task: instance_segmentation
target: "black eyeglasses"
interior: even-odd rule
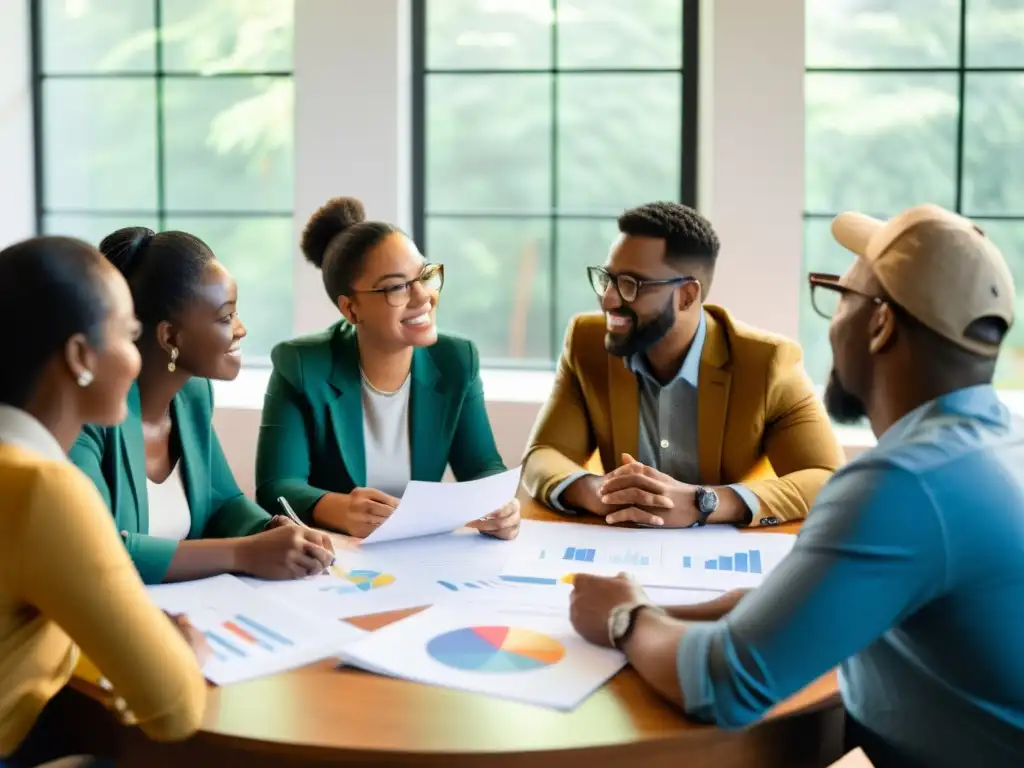
[[[883,297],[869,295],[840,284],[840,275],[821,273],[811,273],[809,277],[812,305],[817,314],[826,319],[831,320],[837,310],[843,296],[848,295],[855,295],[866,299],[877,305],[892,303]]]
[[[592,288],[599,297],[603,297],[610,285],[614,284],[622,300],[626,302],[631,302],[635,300],[642,288],[667,285],[677,285],[689,282],[698,282],[695,278],[688,276],[660,279],[643,279],[624,274],[614,274],[601,267],[592,266],[587,268],[588,275]]]
[[[351,290],[352,294],[364,293],[373,294],[383,294],[388,304],[394,307],[402,307],[409,304],[412,286],[418,283],[429,292],[439,293],[443,287],[444,279],[444,269],[442,264],[428,264],[416,279],[384,287],[365,290]]]

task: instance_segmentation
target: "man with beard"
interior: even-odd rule
[[[932,205],[923,205],[883,222],[855,213],[841,214],[832,225],[836,239],[859,257],[844,277],[812,275],[814,308],[830,318],[834,370],[826,401],[834,417],[848,421],[867,415],[878,445],[841,469],[819,495],[791,554],[726,616],[730,600],[664,612],[649,605],[643,591],[627,578],[576,577],[571,612],[575,628],[590,641],[622,648],[635,668],[657,691],[695,717],[727,727],[742,727],[838,664],[840,689],[848,714],[848,746],[862,745],[876,766],[1023,766],[1024,758],[1024,427],[1000,402],[992,385],[999,347],[1014,319],[1015,284],[1004,260],[992,242],[970,221]]]
[[[600,298],[603,315],[580,315],[570,324],[551,395],[536,424],[525,459],[524,484],[530,495],[562,512],[603,515],[607,522],[679,527],[717,523],[767,525],[804,518],[813,499],[843,459],[827,417],[803,369],[799,345],[736,322],[723,308],[703,304],[712,283],[720,241],[708,221],[694,210],[676,203],[652,203],[627,211],[617,220],[621,234],[603,267],[589,268],[590,283]],[[583,468],[596,451],[608,475],[601,477]]]

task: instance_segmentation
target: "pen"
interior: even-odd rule
[[[300,519],[291,507],[287,500],[282,496],[277,498],[277,501],[284,511],[286,516],[292,520],[295,524],[305,528],[311,528]],[[331,565],[336,564],[336,558],[332,557]]]

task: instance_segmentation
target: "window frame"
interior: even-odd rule
[[[46,215],[57,215],[136,218],[142,220],[156,218],[159,230],[165,229],[167,218],[256,219],[294,219],[294,208],[287,210],[169,209],[167,203],[167,160],[164,112],[165,97],[164,88],[167,80],[208,80],[246,78],[294,78],[294,61],[291,68],[283,70],[239,70],[204,73],[197,71],[166,71],[163,53],[163,0],[149,0],[153,5],[154,59],[152,71],[46,72],[43,63],[45,41],[44,37],[42,0],[29,0],[30,48],[31,54],[30,69],[32,100],[35,228],[38,235],[44,232]],[[45,179],[46,161],[44,147],[45,121],[43,86],[46,80],[129,80],[153,81],[155,90],[155,162],[156,202],[155,210],[130,209],[48,208],[45,203],[46,192]]]
[[[432,68],[428,66],[427,31],[428,0],[411,0],[411,52],[412,68],[411,111],[411,174],[412,238],[425,253],[427,220],[431,218],[462,219],[547,220],[549,243],[548,278],[551,298],[547,321],[551,359],[543,367],[532,361],[507,358],[488,359],[483,362],[490,368],[534,369],[554,370],[565,329],[559,326],[556,297],[558,293],[558,225],[560,221],[610,221],[615,217],[600,213],[564,212],[558,209],[559,81],[560,74],[679,74],[681,83],[681,134],[679,202],[697,208],[698,190],[698,152],[700,57],[700,0],[679,0],[682,17],[682,57],[679,67],[562,67],[558,65],[558,22],[559,0],[551,0],[551,62],[547,68]],[[484,213],[428,210],[426,196],[426,165],[427,143],[426,106],[427,79],[432,73],[444,76],[537,75],[551,78],[550,104],[551,126],[550,187],[552,206],[545,214],[533,212]]]

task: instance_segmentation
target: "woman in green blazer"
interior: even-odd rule
[[[69,454],[73,462],[93,480],[114,516],[118,529],[137,568],[145,583],[193,579],[230,571],[268,578],[297,578],[326,570],[334,556],[328,536],[293,524],[285,517],[272,517],[239,491],[214,430],[211,379],[232,380],[241,367],[239,344],[247,333],[237,314],[237,286],[203,241],[184,232],[155,233],[138,227],[119,230],[103,240],[99,248],[128,281],[142,329],[137,344],[142,360],[141,372],[128,397],[128,419],[114,427],[86,426]]]
[[[274,509],[282,496],[305,521],[362,539],[388,518],[410,480],[440,481],[449,465],[458,480],[472,480],[504,471],[486,414],[477,350],[470,341],[436,332],[435,311],[443,280],[443,266],[426,263],[413,242],[394,225],[366,220],[362,204],[353,198],[336,198],[314,213],[302,237],[302,249],[308,259],[321,270],[326,291],[345,319],[323,332],[278,345],[272,352],[274,368],[266,394],[257,453],[257,499],[265,509]],[[519,529],[519,503],[512,498],[504,507],[472,525],[485,534],[513,538]]]

